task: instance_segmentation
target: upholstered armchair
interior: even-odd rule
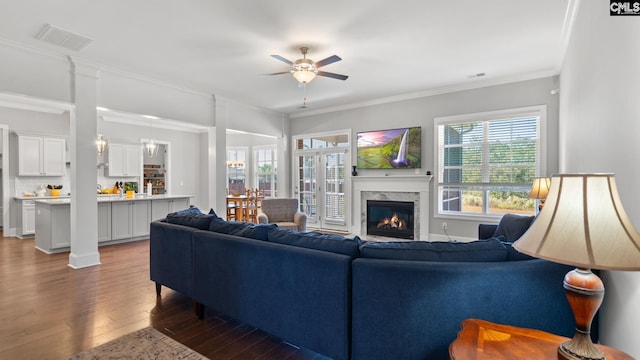
[[[258,215],[258,223],[275,223],[281,228],[290,229],[300,231],[306,231],[307,215],[299,210],[298,204],[298,200],[294,198],[275,198],[271,199],[263,199],[261,206],[261,211]]]

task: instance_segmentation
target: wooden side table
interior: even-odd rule
[[[463,321],[461,328],[456,340],[449,347],[450,359],[472,360],[491,359],[496,360],[505,359],[526,359],[530,360],[541,359],[557,359],[557,349],[559,345],[570,339],[542,331],[492,323],[487,321],[475,319],[468,319]],[[608,360],[634,360],[631,356],[621,351],[606,346],[596,345],[605,355]]]

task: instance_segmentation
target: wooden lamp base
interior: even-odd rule
[[[575,317],[576,323],[576,332],[573,339],[560,345],[558,349],[558,358],[565,360],[605,360],[605,355],[593,345],[590,335],[591,324],[594,317],[602,302],[604,295],[604,286],[600,278],[587,269],[574,269],[565,275],[563,283],[566,295]]]

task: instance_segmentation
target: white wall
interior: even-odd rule
[[[581,1],[561,74],[560,111],[560,172],[613,172],[624,207],[636,227],[640,229],[640,193],[637,188],[640,171],[637,159],[640,152],[640,107],[637,102],[640,91],[640,50],[637,39],[640,32],[640,23],[637,17],[609,17],[608,1]],[[605,300],[601,313],[601,342],[625,351],[636,358],[640,358],[640,345],[637,326],[640,322],[640,272],[606,272],[603,276],[606,289]]]
[[[290,119],[291,135],[325,132],[340,129],[352,129],[352,149],[355,149],[355,139],[357,132],[364,131],[413,126],[422,126],[422,167],[419,174],[425,174],[427,170],[434,171],[434,118],[438,117],[538,105],[547,105],[547,173],[552,174],[558,170],[557,150],[558,114],[558,96],[549,92],[559,86],[557,76],[539,79],[462,91],[341,111]],[[448,233],[453,238],[477,238],[477,222],[437,218],[432,215],[436,212],[431,211],[429,228],[432,235],[445,237],[440,225],[442,221],[448,222]],[[359,169],[359,175],[374,175],[380,171]],[[351,150],[352,164],[356,164],[356,152]],[[398,170],[393,172],[414,174],[414,170]],[[431,198],[435,198],[434,187],[435,181],[432,181]],[[360,214],[352,214],[353,218],[359,218]]]

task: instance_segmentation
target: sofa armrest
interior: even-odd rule
[[[448,347],[456,337],[461,322],[468,318],[477,318],[498,323],[541,330],[569,337],[575,332],[575,319],[560,283],[571,267],[539,259],[519,261],[465,263],[393,260],[358,258],[352,262],[352,360],[425,359],[448,359]]]
[[[298,227],[298,231],[306,231],[307,215],[307,214],[300,211],[299,211],[294,214],[294,222]]]
[[[497,228],[498,224],[479,224],[478,227],[478,239],[482,240],[483,239],[487,239],[491,238]]]
[[[269,221],[267,214],[260,212],[259,214],[258,212],[257,219],[258,223],[268,223]]]

